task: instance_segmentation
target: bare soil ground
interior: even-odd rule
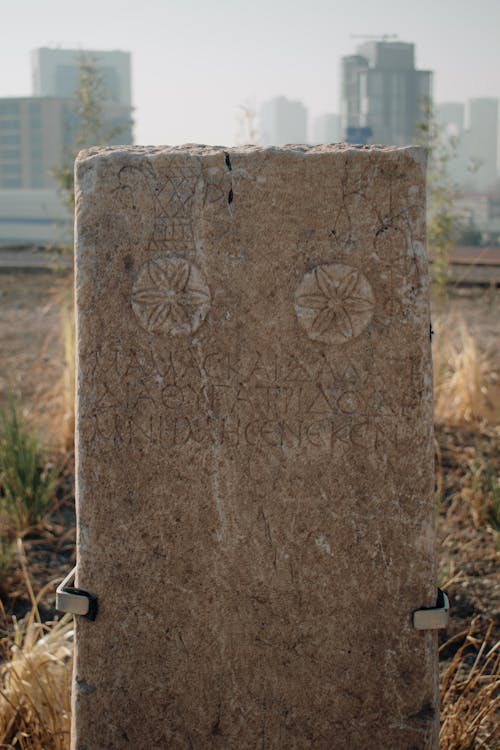
[[[61,298],[67,291],[71,281],[70,275],[47,272],[9,272],[0,274],[0,405],[10,395],[22,402],[28,412],[28,416],[40,429],[53,446],[57,445],[57,426],[62,407],[61,383],[64,364],[64,351],[61,314]]]
[[[452,619],[448,632],[441,635],[441,642],[456,634],[456,640],[442,652],[442,659],[449,659],[464,639],[460,636],[475,615],[485,630],[488,622],[495,619],[495,638],[500,639],[500,587],[498,579],[499,536],[481,513],[482,481],[499,473],[499,432],[494,423],[499,403],[491,403],[489,421],[459,426],[441,425],[436,428],[436,463],[440,502],[437,525],[439,584],[449,592],[452,609]],[[0,404],[5,402],[8,392],[18,396],[29,411],[29,417],[44,433],[51,449],[56,453],[60,446],[59,431],[64,407],[61,393],[64,359],[61,312],[61,299],[68,291],[70,278],[66,273],[0,273]],[[35,592],[47,588],[42,598],[42,616],[49,618],[54,616],[54,590],[57,583],[74,563],[75,524],[73,490],[73,456],[65,456],[63,474],[58,491],[58,499],[42,527],[31,532],[23,541]],[[436,305],[435,314],[462,315],[484,353],[498,358],[499,344],[498,317],[500,291],[470,289],[466,291],[456,290],[444,307]],[[0,593],[8,622],[12,615],[22,616],[31,606],[20,570],[16,567],[0,583]],[[494,389],[492,399],[496,402],[498,391]]]

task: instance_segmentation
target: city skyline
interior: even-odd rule
[[[251,105],[258,111],[263,102],[280,94],[303,102],[312,120],[323,114],[339,112],[340,84],[340,59],[363,41],[363,34],[398,34],[398,40],[415,43],[418,67],[434,71],[434,97],[437,102],[464,101],[473,97],[500,97],[500,54],[496,38],[500,20],[500,4],[494,0],[477,0],[473,7],[465,0],[443,0],[437,8],[428,0],[421,2],[418,9],[405,2],[387,2],[383,11],[374,2],[363,8],[363,20],[355,9],[338,9],[323,0],[275,2],[269,7],[259,0],[250,7],[246,3],[215,0],[205,6],[193,0],[162,2],[151,0],[140,14],[130,2],[100,4],[89,0],[85,13],[75,25],[69,7],[59,0],[49,0],[42,6],[29,1],[21,7],[10,7],[5,15],[13,31],[1,49],[0,96],[25,96],[31,93],[30,51],[38,47],[57,46],[130,51],[132,55],[132,81],[136,142],[141,143],[178,143],[192,141],[234,144],[240,105]],[[26,28],[26,11],[31,19]]]

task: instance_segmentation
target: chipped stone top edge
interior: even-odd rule
[[[426,148],[415,145],[403,146],[381,145],[359,145],[340,142],[312,146],[305,144],[288,144],[280,146],[265,146],[249,145],[228,147],[217,145],[213,146],[202,144],[187,144],[175,146],[166,145],[162,146],[118,146],[92,147],[83,150],[77,155],[76,163],[81,164],[86,161],[101,157],[119,158],[124,157],[144,157],[155,158],[170,154],[174,155],[211,156],[219,154],[242,155],[262,153],[267,154],[293,154],[302,155],[346,152],[354,152],[363,154],[384,153],[408,153],[425,171],[426,157]]]

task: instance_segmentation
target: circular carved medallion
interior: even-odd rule
[[[319,266],[306,273],[295,294],[295,310],[299,323],[311,339],[328,344],[342,344],[358,336],[369,323],[373,314],[375,301],[372,289],[367,279],[358,269],[346,265],[333,263]]]
[[[201,272],[195,265],[184,259],[169,255],[162,255],[147,261],[140,269],[132,290],[132,308],[140,323],[147,330],[154,333],[166,333],[174,336],[192,334],[198,329],[204,320],[210,307],[210,291]]]

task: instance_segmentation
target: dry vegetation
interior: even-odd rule
[[[70,617],[57,618],[54,608],[54,588],[74,560],[73,442],[74,343],[71,292],[67,279],[54,276],[20,274],[0,276],[0,402],[7,425],[18,430],[9,443],[24,440],[24,463],[14,475],[0,463],[0,648],[0,748],[59,750],[69,747],[70,703],[73,633]],[[500,640],[500,595],[497,571],[500,542],[500,500],[498,447],[500,406],[498,326],[498,294],[490,290],[479,295],[453,298],[434,317],[434,345],[436,413],[437,521],[439,584],[449,593],[453,617],[448,631],[441,636],[441,750],[492,750],[497,747],[494,721],[498,721]],[[6,474],[18,481],[24,476],[24,491],[14,487],[10,504],[6,501]],[[44,487],[37,512],[30,515],[31,499],[39,486]],[[45,452],[29,428],[34,427],[46,436]],[[22,404],[13,414],[7,398],[8,392]],[[56,488],[50,484],[55,465],[58,473]]]

